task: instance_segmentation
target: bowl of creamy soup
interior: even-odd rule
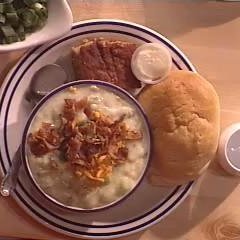
[[[24,130],[22,149],[22,158],[28,174],[39,191],[47,198],[59,206],[73,210],[80,210],[84,211],[97,210],[112,206],[129,196],[140,183],[144,176],[150,159],[151,147],[151,135],[147,118],[139,103],[129,93],[114,85],[99,81],[82,80],[65,84],[51,92],[39,102],[30,115]]]

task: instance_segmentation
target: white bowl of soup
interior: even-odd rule
[[[51,92],[39,102],[30,115],[23,134],[22,155],[24,164],[31,179],[39,191],[48,199],[58,205],[65,208],[84,211],[97,210],[112,206],[129,196],[142,180],[146,171],[150,157],[151,149],[151,137],[149,125],[146,115],[137,101],[126,91],[114,85],[100,81],[82,80],[65,84]]]

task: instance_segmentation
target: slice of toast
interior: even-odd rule
[[[108,82],[119,86],[127,90],[135,89],[141,87],[140,81],[136,79],[131,70],[131,58],[133,53],[137,47],[136,44],[123,41],[113,40],[108,40],[100,38],[96,38],[98,39],[86,40],[76,47],[73,47],[72,52],[72,58],[73,66],[77,80],[99,80]]]

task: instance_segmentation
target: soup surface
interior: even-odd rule
[[[44,192],[61,203],[67,205],[80,208],[89,209],[101,207],[109,204],[119,199],[125,195],[135,187],[145,168],[148,154],[148,148],[146,138],[146,130],[143,124],[142,118],[134,106],[114,93],[100,87],[94,86],[86,86],[79,88],[70,88],[64,92],[60,92],[43,105],[32,122],[29,132],[27,154],[28,162],[34,178],[37,183]]]

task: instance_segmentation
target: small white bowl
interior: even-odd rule
[[[236,123],[236,124],[231,125],[222,132],[219,143],[219,147],[218,151],[219,157],[219,162],[220,164],[223,168],[225,170],[229,173],[233,175],[237,175],[240,176],[240,123]]]
[[[46,24],[44,27],[37,31],[28,35],[24,41],[14,43],[10,44],[0,44],[0,52],[5,52],[17,50],[24,49],[36,46],[55,39],[59,38],[70,31],[73,23],[73,18],[71,10],[66,0],[49,0],[48,7],[48,19]]]
[[[170,71],[172,67],[172,59],[171,55],[169,51],[166,47],[161,44],[157,43],[145,43],[137,48],[133,54],[131,61],[131,68],[133,73],[138,80],[145,84],[156,84],[160,82],[167,76]]]

